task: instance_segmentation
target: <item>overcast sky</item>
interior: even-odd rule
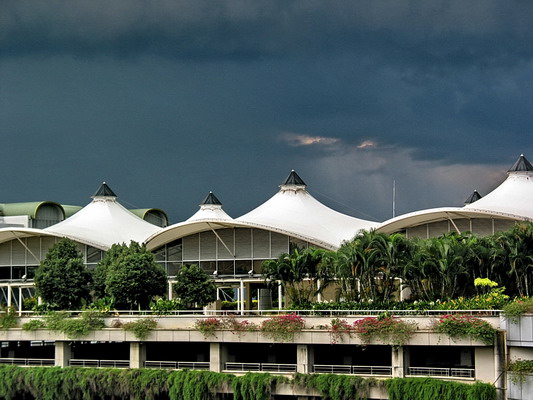
[[[238,217],[271,197],[292,168],[296,170],[317,199],[337,210],[361,218],[382,221],[392,216],[392,185],[396,181],[396,215],[425,208],[460,205],[475,188],[483,195],[503,181],[506,171],[522,152],[533,162],[533,1],[349,1],[139,0],[41,1],[0,0],[0,163],[1,177],[0,203],[49,200],[67,204],[86,205],[102,181],[106,181],[126,207],[155,207],[165,209],[174,223],[190,217],[208,192],[213,190],[231,216]]]

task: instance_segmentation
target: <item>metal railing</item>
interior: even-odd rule
[[[169,369],[174,369],[178,370],[180,369],[203,370],[209,370],[210,366],[210,362],[189,362],[167,361],[145,361],[144,365],[146,368]]]
[[[315,364],[313,367],[313,373],[329,373],[342,374],[365,375],[379,375],[392,376],[392,367],[388,366],[368,366],[346,365],[325,365]]]
[[[69,359],[69,366],[88,367],[114,368],[130,368],[130,360],[108,360],[86,359]]]
[[[279,373],[284,372],[289,373],[296,372],[297,368],[297,364],[287,364],[265,363],[245,363],[229,362],[225,362],[225,371],[238,371],[245,372],[252,371],[275,372]]]
[[[45,359],[23,358],[0,358],[0,364],[7,365],[30,366],[55,366],[55,359]]]
[[[498,317],[502,310],[376,310],[285,310],[274,309],[272,310],[243,310],[242,312],[238,310],[179,310],[167,311],[162,314],[156,311],[148,310],[113,310],[106,313],[109,317],[132,316],[171,317],[212,316],[221,316],[233,315],[237,316],[243,313],[248,317],[253,316],[270,316],[280,314],[294,314],[304,316],[329,317],[342,316],[347,317],[376,316],[384,312],[400,317],[405,316],[426,316],[431,317],[450,314],[471,315],[485,317]],[[42,315],[33,311],[21,311],[21,316],[27,317],[38,316]],[[72,316],[78,316],[86,311],[66,311]]]
[[[444,377],[467,378],[475,378],[475,368],[444,368],[422,367],[408,367],[408,375],[419,376]]]

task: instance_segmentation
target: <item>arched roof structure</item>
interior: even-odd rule
[[[336,249],[345,241],[350,239],[360,230],[373,228],[378,223],[359,219],[340,213],[329,208],[318,201],[307,192],[305,183],[293,170],[279,190],[273,197],[255,209],[237,219],[232,219],[222,210],[222,206],[216,197],[210,193],[200,206],[200,210],[185,222],[172,225],[156,233],[146,240],[148,249],[154,249],[173,240],[207,230],[244,227],[262,229],[280,233],[304,240],[315,245],[330,249]]]
[[[59,223],[44,229],[43,232],[64,236],[79,242],[87,244],[105,250],[109,248],[116,243],[128,243],[133,240],[138,242],[142,242],[151,235],[161,229],[156,226],[145,221],[130,212],[119,203],[116,196],[105,182],[104,182],[92,198],[92,202],[69,218]]]
[[[379,225],[376,229],[381,232],[390,233],[401,231],[414,226],[447,220],[453,224],[453,220],[458,218],[473,219],[471,218],[486,219],[496,218],[505,220],[524,221],[533,221],[533,167],[522,154],[515,163],[508,171],[508,176],[504,182],[491,192],[483,197],[478,194],[467,199],[467,204],[463,207],[450,207],[429,209],[406,214],[388,220]]]

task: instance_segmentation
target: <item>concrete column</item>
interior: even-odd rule
[[[322,293],[320,292],[321,286],[321,280],[317,280],[317,290],[319,291],[317,295],[317,302],[322,302]]]
[[[215,343],[211,342],[210,345],[210,371],[215,372],[222,372],[225,368],[225,364],[227,360],[227,350],[225,345],[220,343]]]
[[[494,351],[495,379],[494,384],[496,388],[497,392],[497,400],[504,400],[506,397],[506,382],[507,378],[506,373],[506,360],[508,359],[507,348],[506,343],[507,339],[506,335],[507,331],[498,331],[495,336]]]
[[[23,296],[22,287],[19,287],[19,316],[22,316],[23,300]]]
[[[313,372],[314,358],[314,353],[313,348],[309,345],[297,345],[297,372],[306,374]]]
[[[173,283],[169,281],[168,284],[168,299],[171,300],[173,299]]]
[[[69,361],[72,357],[72,350],[69,342],[59,341],[55,341],[55,366],[62,367],[69,367]]]
[[[280,282],[278,280],[278,309],[281,310],[283,309],[283,302],[282,287]]]
[[[146,360],[146,346],[144,343],[134,342],[130,342],[130,368],[143,368]]]
[[[242,315],[244,315],[245,300],[244,297],[244,283],[241,278],[240,282],[239,291],[239,295],[240,313]]]
[[[403,378],[405,374],[405,359],[408,355],[408,350],[404,346],[400,346],[396,348],[392,347],[392,377],[398,377]]]
[[[11,307],[12,303],[12,289],[10,284],[8,284],[7,287],[7,306],[8,308]]]

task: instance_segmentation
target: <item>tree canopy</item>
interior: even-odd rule
[[[197,265],[195,264],[189,266],[183,265],[178,272],[176,276],[176,282],[174,285],[174,292],[181,303],[190,308],[194,307],[196,305],[202,307],[216,300],[216,287],[215,283],[211,281],[207,274]]]
[[[44,301],[54,308],[61,309],[78,309],[86,302],[90,300],[90,284],[92,280],[91,275],[87,270],[83,261],[83,256],[73,241],[65,238],[60,241],[51,247],[37,269],[35,275],[34,280],[38,295],[42,297]]]
[[[95,281],[94,288],[95,295],[99,297],[107,296],[114,299],[116,307],[141,308],[147,308],[151,300],[157,296],[163,296],[166,292],[167,279],[165,271],[155,261],[154,255],[143,246],[133,241],[128,245],[122,244],[114,244],[95,269],[94,276]]]

